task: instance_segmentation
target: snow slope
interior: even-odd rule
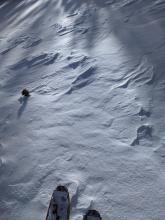
[[[1,0],[0,5],[0,62],[1,66],[0,77],[0,193],[0,220],[26,220],[33,219],[38,220],[45,219],[50,197],[54,188],[59,184],[65,184],[69,188],[72,205],[71,220],[79,220],[88,208],[94,208],[101,212],[103,219],[122,220],[165,220],[165,214],[165,137],[164,111],[165,107],[165,77],[164,73],[165,41],[165,0],[69,0]],[[31,96],[27,99],[21,98],[21,91],[24,87],[31,91]]]

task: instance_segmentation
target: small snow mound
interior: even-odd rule
[[[85,56],[81,57],[79,60],[75,60],[70,63],[69,66],[70,67],[74,69],[75,69],[81,65],[83,65],[86,60],[88,59],[87,56]],[[66,58],[69,60],[73,58],[71,57]]]
[[[6,54],[10,51],[15,48],[19,45],[26,41],[27,37],[23,36],[19,37],[19,38],[15,40],[14,38],[14,40],[12,39],[8,40],[6,44],[3,46],[7,47],[5,49],[1,51],[1,55],[5,55]]]
[[[79,14],[76,12],[67,16],[68,18],[71,17],[77,16]]]
[[[135,138],[131,145],[132,146],[139,145],[140,141],[140,140],[144,139],[148,139],[152,137],[152,126],[148,125],[144,125],[140,126],[137,130],[137,135],[136,140]]]
[[[28,40],[27,41],[23,47],[24,49],[34,47],[40,44],[42,41],[39,37],[39,39],[28,38]]]
[[[59,35],[60,36],[64,36],[64,35],[72,33],[74,30],[75,29],[71,26],[67,26],[69,27],[63,26],[65,27],[60,28],[62,29],[57,30],[57,32]]]
[[[77,77],[73,82],[72,84],[76,84],[82,81],[83,80],[85,80],[91,78],[95,73],[95,67],[91,67]]]

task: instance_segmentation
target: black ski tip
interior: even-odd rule
[[[88,217],[92,216],[93,217],[99,218],[101,220],[102,219],[100,213],[96,210],[88,210],[83,219],[83,220],[87,220],[88,218]]]
[[[47,213],[46,220],[58,220],[62,219],[65,220],[69,220],[70,212],[70,199],[69,192],[66,186],[60,185],[58,185],[53,192],[52,195],[49,205],[49,207]]]
[[[60,185],[56,187],[56,191],[67,192],[68,194],[68,190],[66,186]]]

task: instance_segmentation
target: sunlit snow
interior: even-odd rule
[[[71,220],[81,220],[85,212],[90,208],[98,209],[103,220],[165,220],[165,124],[164,120],[165,104],[165,4],[164,0],[41,0],[1,0],[0,5],[0,104],[0,220],[45,220],[48,206],[52,192],[57,185],[64,184],[68,187],[71,199]],[[21,91],[25,88],[30,91],[31,96],[27,98],[21,98]]]

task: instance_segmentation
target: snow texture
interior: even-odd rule
[[[51,195],[57,185],[64,184],[68,187],[71,199],[71,220],[80,220],[88,209],[97,209],[104,220],[165,220],[165,125],[164,121],[165,99],[165,4],[164,0],[39,0],[0,0],[0,7],[0,104],[0,220],[26,220],[33,219],[38,220],[45,219]],[[30,97],[21,97],[21,91],[26,88],[30,91]]]

